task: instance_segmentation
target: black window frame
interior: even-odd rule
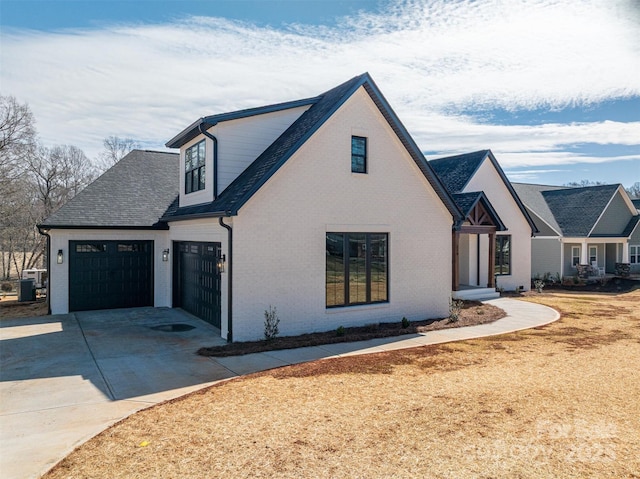
[[[352,135],[351,140],[351,172],[353,173],[366,174],[368,170],[368,160],[367,156],[368,150],[368,142],[366,137]],[[354,146],[354,141],[360,141],[361,140],[362,142],[364,153],[360,153]]]
[[[495,276],[506,276],[511,275],[513,254],[512,249],[512,235],[496,235],[495,244]],[[508,247],[505,252],[504,243],[508,243]],[[503,272],[506,264],[507,272]]]
[[[373,304],[389,303],[389,233],[364,233],[326,232],[325,237],[326,256],[325,273],[325,304],[327,309]],[[365,274],[364,289],[364,300],[351,300],[353,284],[351,281],[354,255],[350,254],[350,248],[361,246],[360,250],[364,255],[364,271],[360,270],[360,275]],[[374,265],[383,265],[383,290],[373,288],[373,284],[379,282],[379,278],[380,270],[376,273]],[[380,251],[376,252],[372,244],[383,239],[384,244],[383,261],[380,263]],[[342,284],[342,291],[336,290],[334,284]],[[357,243],[358,239],[364,239],[363,243]],[[381,291],[384,299],[373,299],[381,296]],[[330,294],[332,287],[334,295]],[[341,302],[335,300],[341,297]],[[330,302],[331,295],[334,300]],[[340,265],[340,254],[342,263]],[[338,276],[338,281],[334,280]]]
[[[185,150],[185,195],[199,191],[204,190],[206,186],[205,182],[206,168],[206,147],[205,138]],[[195,159],[193,153],[195,151]]]

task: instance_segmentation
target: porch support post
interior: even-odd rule
[[[488,258],[488,282],[487,287],[491,288],[495,288],[495,249],[496,233],[489,233]]]
[[[460,235],[459,231],[454,231],[452,234],[452,291],[459,291],[459,239]]]
[[[584,265],[588,265],[589,263],[588,258],[588,246],[587,241],[586,239],[581,242],[581,255],[580,264]]]
[[[630,262],[629,257],[629,243],[625,241],[622,245],[622,263],[628,263]]]

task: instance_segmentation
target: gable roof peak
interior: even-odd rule
[[[462,221],[462,214],[413,140],[369,74],[364,72],[314,98],[313,104],[301,115],[270,145],[211,203],[175,209],[167,214],[167,219],[183,219],[196,216],[235,216],[239,210],[286,161],[360,88],[364,89],[381,114],[394,132],[456,222]]]

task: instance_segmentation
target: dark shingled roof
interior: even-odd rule
[[[640,210],[640,199],[633,199],[631,200],[633,204],[637,210]]]
[[[629,222],[622,234],[621,236],[624,237],[630,237],[636,227],[640,221],[640,215],[635,215],[637,216],[632,217]]]
[[[605,185],[573,188],[523,184],[513,184],[516,189],[530,209],[556,229],[564,236],[571,237],[587,237],[620,185]]]
[[[479,151],[431,160],[429,162],[438,177],[451,196],[461,193],[467,185],[485,159],[489,159],[502,179],[531,228],[532,234],[538,231],[536,226],[505,174],[490,150],[479,150]],[[488,200],[485,195],[485,200],[496,216],[497,214]]]
[[[148,229],[168,228],[166,224],[159,221],[178,194],[179,181],[179,155],[175,153],[133,150],[115,165],[104,173],[61,208],[46,219],[40,226],[44,228],[103,228]]]
[[[312,106],[306,111],[252,163],[222,192],[217,199],[210,203],[179,208],[176,200],[163,219],[168,221],[198,217],[235,215],[246,202],[330,117],[361,85],[365,89],[443,202],[447,207],[456,221],[461,219],[460,213],[415,143],[382,95],[369,75],[365,72],[311,100]]]
[[[542,194],[543,191],[558,189],[564,189],[567,187],[558,187],[541,185],[518,183],[512,183],[513,187],[525,205],[559,234],[562,234],[562,231]]]
[[[460,193],[465,187],[489,153],[489,150],[482,150],[471,153],[430,160],[429,162],[444,185],[450,193]]]
[[[617,190],[619,185],[605,185],[599,186],[543,191],[542,194],[561,229],[564,236],[575,237],[587,237],[600,216]]]

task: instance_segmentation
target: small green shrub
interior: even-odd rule
[[[459,320],[459,316],[464,304],[462,300],[455,300],[452,298],[449,299],[449,323],[457,322]]]
[[[403,317],[401,323],[402,323],[402,327],[403,329],[407,329],[409,327],[410,323],[410,321],[405,317]]]
[[[278,327],[280,320],[278,317],[276,308],[270,305],[268,310],[265,310],[264,314],[265,318],[264,323],[264,336],[266,340],[270,340],[276,338],[280,332]]]
[[[545,281],[539,279],[534,281],[534,286],[536,290],[538,293],[542,293],[543,290],[545,286]]]
[[[336,336],[341,337],[345,335],[345,330],[344,326],[339,326],[336,330]]]

